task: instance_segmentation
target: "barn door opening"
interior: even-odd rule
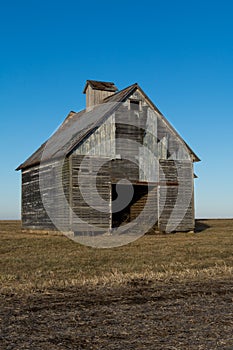
[[[138,184],[133,186],[133,195],[131,201],[121,210],[115,212],[116,207],[114,201],[118,198],[118,194],[116,190],[116,184],[112,184],[112,214],[111,225],[113,229],[127,224],[136,219],[140,214],[144,208],[148,198],[148,193],[152,191],[153,193],[153,199],[152,204],[149,209],[148,216],[156,216],[155,221],[157,224],[157,212],[158,214],[157,205],[157,200],[155,199],[155,195],[157,199],[157,188],[153,187],[149,187],[149,189],[147,185],[142,185]],[[130,191],[129,185],[125,184],[119,185],[118,183],[119,188],[121,185],[123,191]]]

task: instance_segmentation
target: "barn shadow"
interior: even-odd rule
[[[195,220],[195,232],[197,233],[202,232],[211,227],[210,226],[207,222],[209,220],[202,219],[204,220],[199,219],[197,220]]]

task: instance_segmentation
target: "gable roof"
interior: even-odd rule
[[[43,153],[46,148],[46,158],[42,158],[44,162],[63,157],[68,155],[76,146],[97,129],[116,108],[138,89],[145,98],[150,106],[153,108],[166,123],[171,130],[182,142],[192,156],[194,161],[201,161],[186,143],[163,115],[144,92],[137,83],[136,83],[104,99],[102,103],[95,107],[90,111],[83,110],[77,113],[73,112],[70,112],[64,121],[51,137],[45,142],[24,162],[15,170],[21,170],[40,164]],[[49,143],[49,147],[46,147],[47,143]]]

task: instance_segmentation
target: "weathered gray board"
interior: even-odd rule
[[[104,159],[104,164],[99,170],[99,158],[95,157],[85,157],[85,161],[83,162],[84,156],[76,155],[72,155],[70,159],[72,166],[72,207],[74,213],[72,219],[72,230],[78,233],[91,231],[92,229],[89,225],[93,225],[93,227],[93,231],[105,232],[105,231],[110,229],[111,225],[111,183],[109,167],[110,167],[109,159]],[[103,205],[98,199],[98,195],[106,202]],[[96,182],[96,187],[97,193],[95,193],[93,186]],[[88,203],[93,203],[96,208],[92,208]],[[79,221],[83,219],[83,223]],[[80,183],[82,184],[80,188]]]
[[[42,167],[36,166],[22,172],[22,224],[23,228],[42,229],[46,229],[57,230],[50,218],[53,217],[58,219],[64,229],[69,230],[69,213],[64,205],[64,201],[61,199],[63,192],[69,201],[69,168],[68,159],[66,159],[61,173],[58,161],[53,163]],[[43,191],[41,192],[39,181],[39,171],[43,180]],[[49,216],[45,210],[45,206],[50,209],[49,210],[50,217]],[[41,197],[43,195],[43,202]]]
[[[180,161],[178,160],[173,161],[171,160],[160,160],[160,169],[161,167],[160,175],[159,204],[160,211],[159,214],[159,230],[167,232],[169,222],[170,227],[176,227],[175,231],[186,231],[193,230],[195,224],[193,214],[193,181],[192,177],[193,171],[192,162],[187,160]],[[161,211],[161,206],[164,209]]]

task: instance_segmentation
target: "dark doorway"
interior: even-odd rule
[[[144,207],[147,200],[148,190],[148,186],[146,185],[132,185],[133,187],[133,193],[132,198],[128,205],[127,205],[121,210],[112,213],[112,228],[116,228],[120,226],[124,225],[134,220],[140,214]],[[117,191],[116,190],[116,184],[112,184],[112,202],[117,199],[118,195]],[[117,185],[121,188],[120,189],[119,193],[123,191],[123,192],[130,191],[130,185],[124,184],[121,185]],[[115,208],[114,203],[112,203],[113,212]]]

